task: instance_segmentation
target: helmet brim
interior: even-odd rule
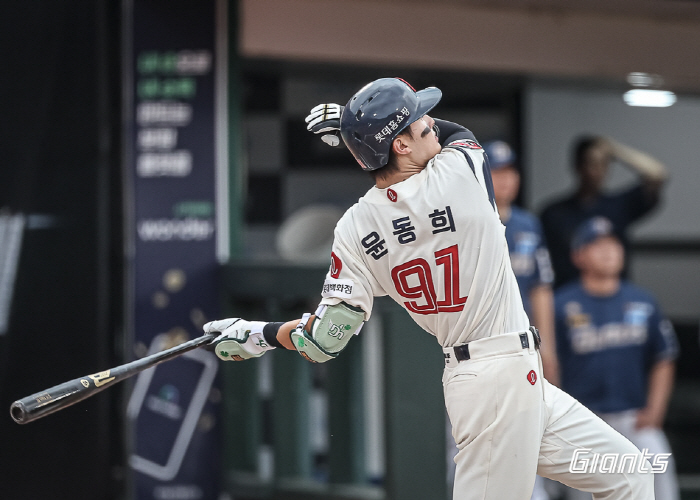
[[[418,103],[416,115],[416,119],[423,116],[433,109],[438,103],[441,100],[442,94],[441,90],[435,87],[429,87],[415,93],[418,99]]]

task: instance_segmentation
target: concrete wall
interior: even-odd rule
[[[577,11],[548,7],[490,7],[473,2],[404,2],[356,0],[242,0],[240,45],[242,56],[373,64],[408,64],[423,67],[522,73],[529,74],[607,78],[623,81],[626,74],[635,70],[662,74],[668,85],[676,89],[700,88],[700,23],[692,17],[653,16],[628,7],[628,14],[597,11]]]

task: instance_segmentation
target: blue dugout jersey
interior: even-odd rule
[[[612,222],[616,236],[620,239],[628,255],[629,253],[629,244],[627,233],[629,226],[652,210],[658,204],[658,196],[649,194],[642,184],[615,194],[600,194],[591,202],[583,202],[574,194],[547,206],[540,216],[547,246],[551,253],[555,277],[555,288],[579,278],[579,271],[570,259],[570,241],[576,228],[585,221],[596,216],[606,217]]]
[[[554,278],[549,254],[545,245],[539,220],[535,216],[520,208],[512,206],[509,219],[503,222],[506,229],[505,233],[511,260],[511,264],[519,286],[524,307],[528,315],[532,314],[529,293],[534,287],[544,284],[552,284]]]
[[[663,315],[653,297],[646,291],[623,280],[617,293],[608,297],[598,297],[588,294],[583,288],[579,280],[559,289],[555,294],[555,321],[562,388],[594,412],[609,413],[641,408],[646,405],[649,371],[654,363],[666,359],[671,360],[676,358],[678,350],[676,336],[672,325]]]

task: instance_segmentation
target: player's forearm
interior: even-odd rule
[[[449,142],[460,139],[468,139],[475,140],[473,133],[463,126],[446,120],[438,119],[433,117],[439,130],[439,135],[438,139],[441,146],[445,146]]]
[[[556,351],[556,342],[554,326],[554,308],[553,293],[550,285],[541,285],[534,288],[530,291],[530,299],[532,310],[532,320],[533,324],[538,330],[542,340],[541,353],[545,378],[551,383],[558,386],[559,384],[559,372],[558,361]]]
[[[302,319],[296,319],[282,324],[277,331],[276,338],[278,344],[282,347],[289,350],[295,350],[294,346],[291,339],[291,333],[297,326]],[[312,323],[316,316],[312,315],[309,319],[306,325],[306,330],[310,329]]]
[[[613,139],[605,137],[605,140],[609,146],[611,154],[616,158],[634,170],[646,180],[654,182],[664,182],[668,176],[667,168],[659,161],[648,154],[636,149],[618,142]]]
[[[650,374],[646,410],[652,415],[656,425],[660,427],[663,423],[668,405],[674,382],[675,368],[675,362],[668,360],[662,360],[653,365]]]

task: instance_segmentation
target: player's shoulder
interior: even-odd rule
[[[447,167],[453,167],[462,172],[462,167],[468,164],[473,169],[482,163],[484,157],[483,149],[476,140],[466,139],[457,139],[443,146],[441,152],[434,157],[429,163],[429,168],[425,170],[440,169]]]
[[[566,283],[554,290],[554,300],[557,305],[565,303],[572,300],[582,300],[587,296],[579,280],[576,280]]]
[[[444,145],[441,152],[445,154],[451,155],[457,158],[462,158],[466,157],[468,162],[471,162],[475,159],[484,159],[484,151],[482,147],[475,138],[459,138],[451,141]]]
[[[631,185],[622,188],[616,191],[612,192],[605,192],[600,195],[602,199],[615,201],[642,196],[645,196],[645,185],[641,182],[636,182]]]
[[[358,212],[362,210],[361,206],[363,203],[363,198],[361,198],[346,210],[336,224],[335,229],[335,233],[336,237],[341,236],[349,236],[352,234],[352,230],[355,226],[355,223]]]
[[[522,227],[534,231],[538,231],[540,227],[540,223],[536,216],[529,211],[520,207],[512,206],[511,209],[511,220],[512,220]]]
[[[473,151],[479,151],[483,152],[483,148],[476,139],[472,136],[471,138],[461,138],[453,140],[446,144],[443,149],[445,148],[470,150]]]
[[[620,287],[620,294],[627,300],[633,300],[639,302],[647,302],[654,305],[656,304],[656,299],[652,292],[640,286],[625,280],[622,280]]]
[[[575,209],[576,203],[574,195],[570,194],[569,195],[557,197],[546,201],[541,211],[541,217],[544,219],[560,216],[567,214],[571,209]]]

